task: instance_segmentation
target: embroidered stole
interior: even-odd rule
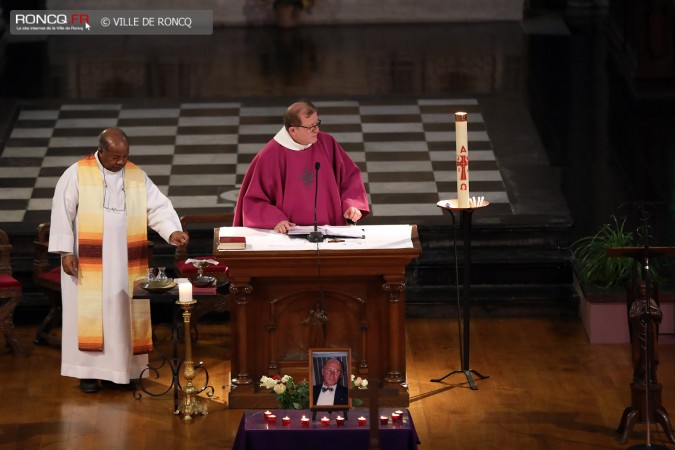
[[[102,291],[103,283],[102,248],[104,231],[103,224],[103,202],[104,188],[101,170],[95,155],[91,154],[78,162],[79,205],[77,218],[78,229],[78,348],[83,351],[103,351]],[[147,245],[147,216],[145,176],[138,166],[128,161],[125,167],[124,184],[126,199],[126,214],[127,226],[129,298],[133,297],[133,282],[146,276],[148,264]],[[150,310],[149,299],[131,299],[130,304],[132,345],[134,354],[149,353],[152,349]]]

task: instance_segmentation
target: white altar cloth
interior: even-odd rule
[[[312,243],[301,237],[291,237],[287,235],[278,233],[272,230],[243,227],[220,227],[218,236],[246,236],[246,251],[310,250],[326,250],[379,249],[389,249],[412,248],[411,225],[380,225],[360,226],[356,225],[364,231],[365,239],[336,238],[338,239],[326,238],[322,243]],[[218,253],[224,253],[233,250],[224,250]]]

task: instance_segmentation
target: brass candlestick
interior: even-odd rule
[[[183,313],[185,348],[184,375],[187,381],[185,387],[182,389],[185,395],[184,401],[180,406],[178,412],[183,412],[185,421],[191,421],[194,414],[207,414],[207,407],[201,404],[197,395],[205,389],[197,389],[192,382],[195,376],[195,367],[192,356],[190,322],[191,314],[191,307],[198,302],[194,299],[187,302],[176,301],[176,303],[183,309]],[[200,363],[197,367],[201,367]]]

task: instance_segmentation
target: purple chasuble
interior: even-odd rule
[[[244,226],[257,228],[272,229],[281,221],[286,220],[297,225],[314,225],[314,203],[316,184],[315,162],[320,162],[318,177],[317,225],[346,225],[343,213],[350,207],[355,207],[361,211],[364,218],[369,212],[367,197],[360,170],[334,138],[324,132],[319,132],[316,143],[304,150],[297,151],[286,148],[273,139],[255,156],[246,172],[235,209],[234,226]]]

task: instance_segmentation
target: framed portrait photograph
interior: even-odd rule
[[[309,361],[311,386],[310,401],[310,409],[344,409],[351,408],[350,388],[351,382],[350,376],[351,358],[351,348],[319,348],[309,350]]]

